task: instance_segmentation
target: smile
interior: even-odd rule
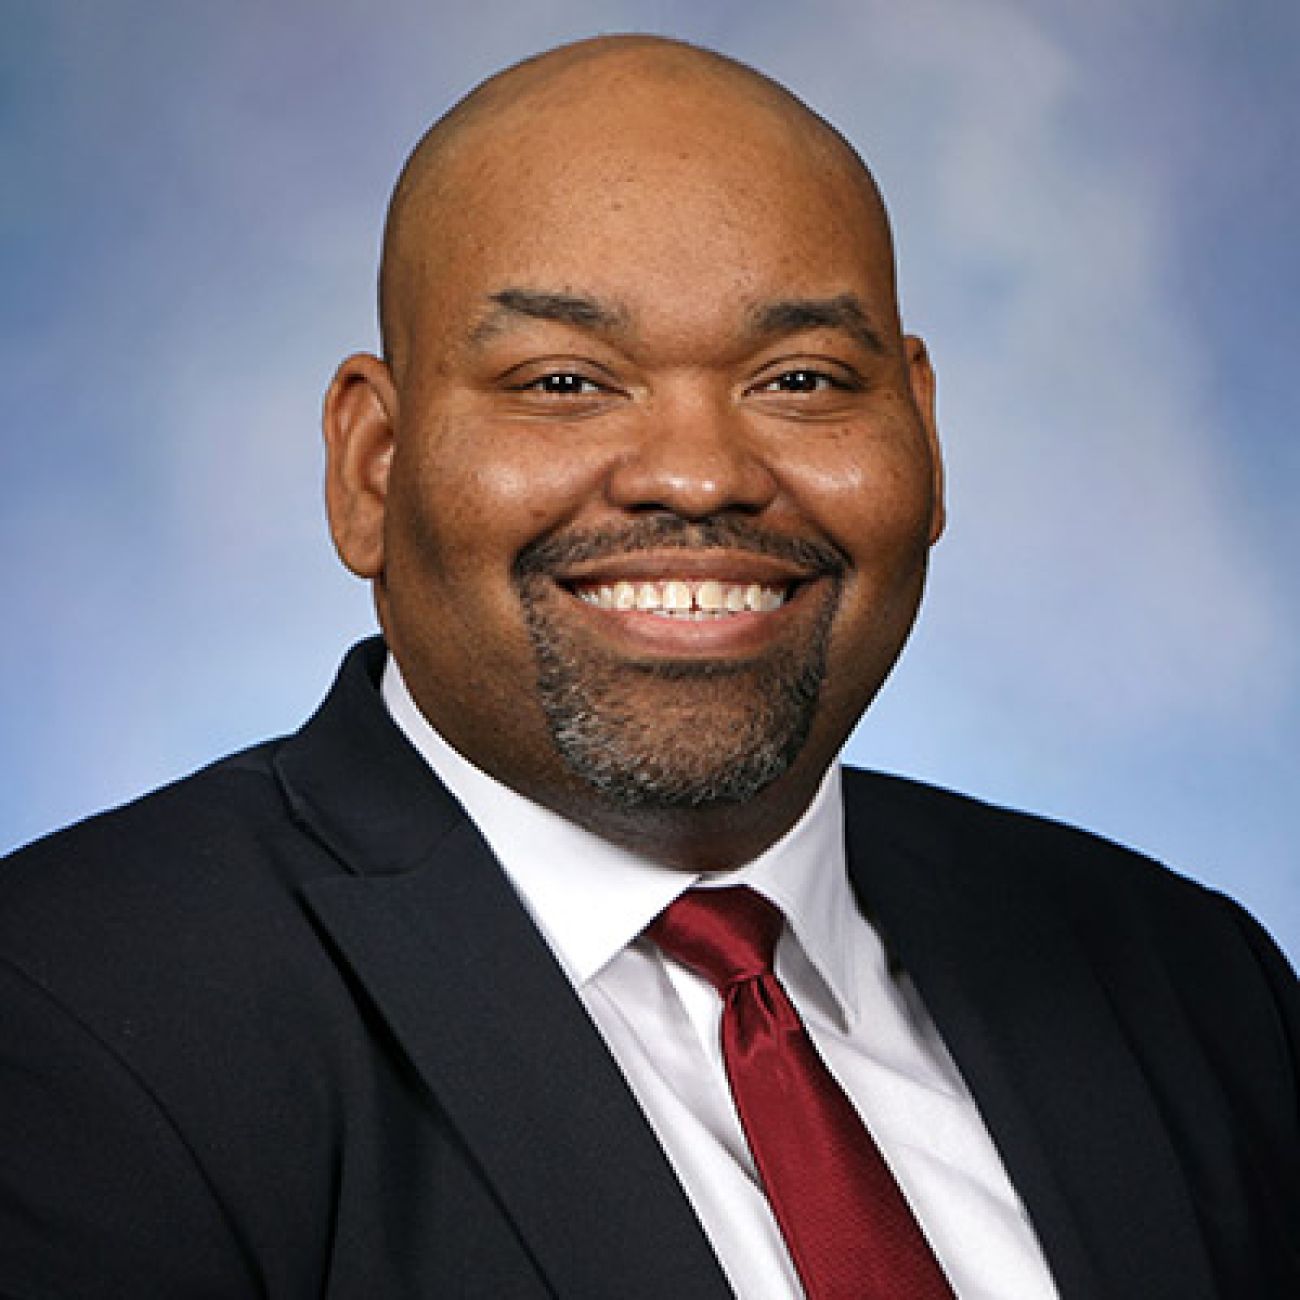
[[[584,602],[602,610],[649,613],[660,617],[700,621],[726,618],[745,613],[769,613],[783,607],[789,596],[789,586],[757,583],[728,583],[714,579],[694,580],[682,578],[659,580],[620,581],[605,583],[578,583],[573,586],[574,594]]]

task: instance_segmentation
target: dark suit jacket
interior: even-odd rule
[[[382,646],[354,650],[323,708],[298,735],[230,758],[185,781],[21,851],[0,868],[0,1294],[18,1300],[537,1298],[719,1300],[730,1293],[691,1209],[616,1067],[474,827],[392,725],[375,691]],[[862,904],[914,979],[974,1093],[1068,1300],[1300,1297],[1300,1156],[1295,979],[1263,933],[1233,905],[1099,839],[892,778],[847,773],[849,862]]]

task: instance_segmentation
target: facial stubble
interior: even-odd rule
[[[785,773],[801,751],[811,729],[826,672],[829,636],[840,585],[832,580],[802,638],[744,662],[629,662],[612,658],[579,641],[554,611],[555,593],[546,577],[531,573],[520,578],[518,588],[536,663],[538,696],[556,749],[569,770],[605,799],[622,808],[650,810],[695,809],[745,803]]]

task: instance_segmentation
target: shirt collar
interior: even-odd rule
[[[394,721],[470,816],[498,859],[531,916],[575,987],[583,986],[642,933],[646,926],[679,895],[694,885],[748,884],[781,908],[798,943],[833,996],[848,1026],[856,1020],[858,983],[848,926],[857,909],[846,877],[841,787],[838,764],[832,764],[808,809],[790,831],[758,857],[731,872],[703,875],[684,872],[610,843],[503,785],[473,764],[441,737],[416,706],[391,655],[384,669],[380,692]]]

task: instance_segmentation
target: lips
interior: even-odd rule
[[[784,606],[790,591],[790,583],[730,582],[712,578],[699,579],[683,576],[654,580],[587,581],[574,583],[572,589],[579,599],[599,609],[620,612],[634,611],[693,621],[722,619],[745,613],[770,613]]]
[[[546,589],[566,595],[572,608],[583,612],[578,622],[608,648],[633,660],[745,660],[787,639],[827,602],[834,600],[847,559],[827,541],[784,537],[742,518],[723,515],[693,522],[662,513],[604,530],[567,533],[533,542],[516,559],[515,576],[528,607],[540,611]],[[824,592],[826,600],[806,602],[800,598],[815,589]]]

